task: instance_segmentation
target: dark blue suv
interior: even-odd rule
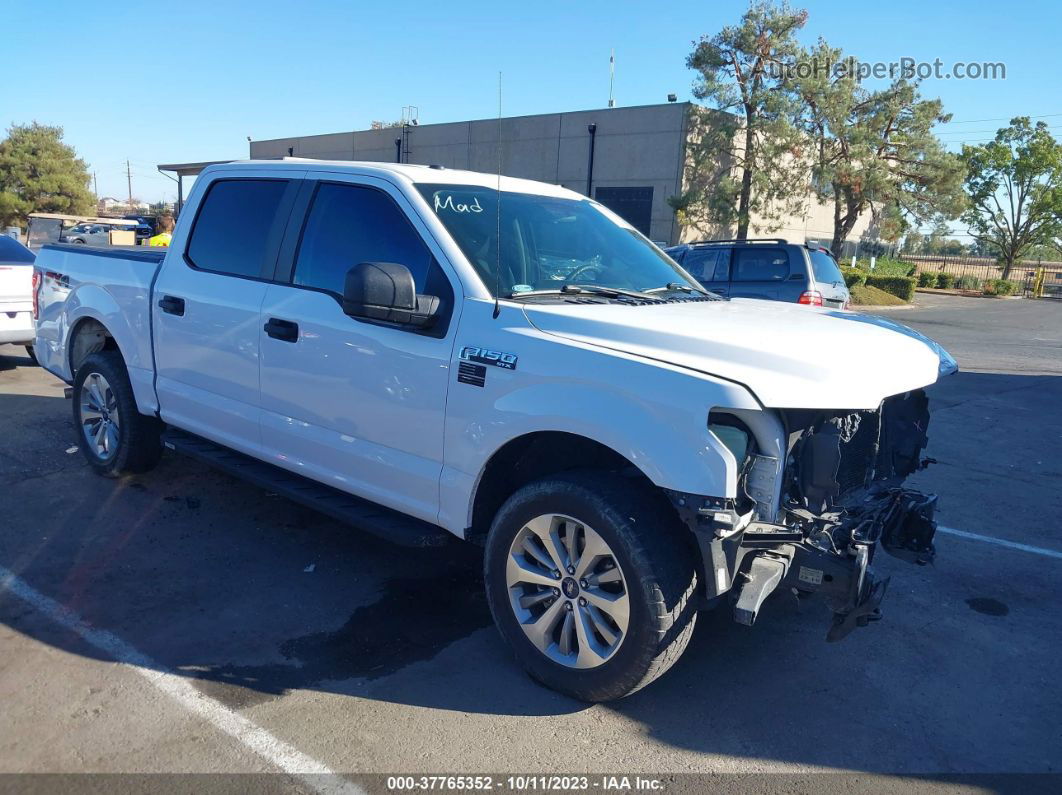
[[[828,250],[818,245],[792,243],[779,239],[747,239],[706,241],[673,246],[663,250],[710,291],[721,296],[765,299],[836,308],[847,308],[850,296],[837,262]]]

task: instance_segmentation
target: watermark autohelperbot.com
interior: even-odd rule
[[[853,57],[832,61],[814,57],[787,64],[771,63],[772,76],[791,78],[829,77],[833,79],[855,78],[858,82],[867,79],[942,80],[1006,80],[1006,63],[997,61],[956,61],[947,63],[938,57],[930,61],[919,60],[913,57],[905,56],[893,61],[862,61]]]

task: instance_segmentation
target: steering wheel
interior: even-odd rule
[[[565,283],[571,283],[581,274],[586,271],[594,269],[603,271],[604,267],[600,262],[589,262],[575,268],[564,280]]]

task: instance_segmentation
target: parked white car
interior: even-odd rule
[[[32,251],[13,238],[5,235],[0,235],[0,344],[5,343],[24,345],[32,359],[35,333],[32,307],[33,285],[33,265],[35,257]]]
[[[39,256],[38,358],[47,369],[72,385],[78,442],[88,463],[102,475],[150,469],[168,446],[400,543],[430,546],[453,536],[483,545],[487,595],[500,632],[533,677],[558,690],[592,702],[622,697],[653,680],[673,664],[689,641],[698,609],[730,598],[737,621],[752,625],[767,595],[778,587],[822,595],[833,613],[830,640],[876,618],[885,587],[869,570],[876,545],[910,561],[932,559],[935,497],[900,487],[904,478],[923,465],[929,404],[923,388],[957,367],[939,345],[900,325],[847,311],[715,296],[608,208],[569,190],[535,182],[432,167],[288,159],[211,166],[199,176],[167,250],[92,251],[80,246],[48,245]]]

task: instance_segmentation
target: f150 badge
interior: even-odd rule
[[[459,353],[458,382],[484,388],[488,365],[510,370],[515,370],[517,365],[518,357],[513,354],[490,350],[474,346],[464,346]]]
[[[514,354],[491,350],[473,346],[464,346],[461,351],[459,357],[463,361],[475,362],[480,364],[496,366],[504,369],[513,370],[517,369],[518,357]]]

